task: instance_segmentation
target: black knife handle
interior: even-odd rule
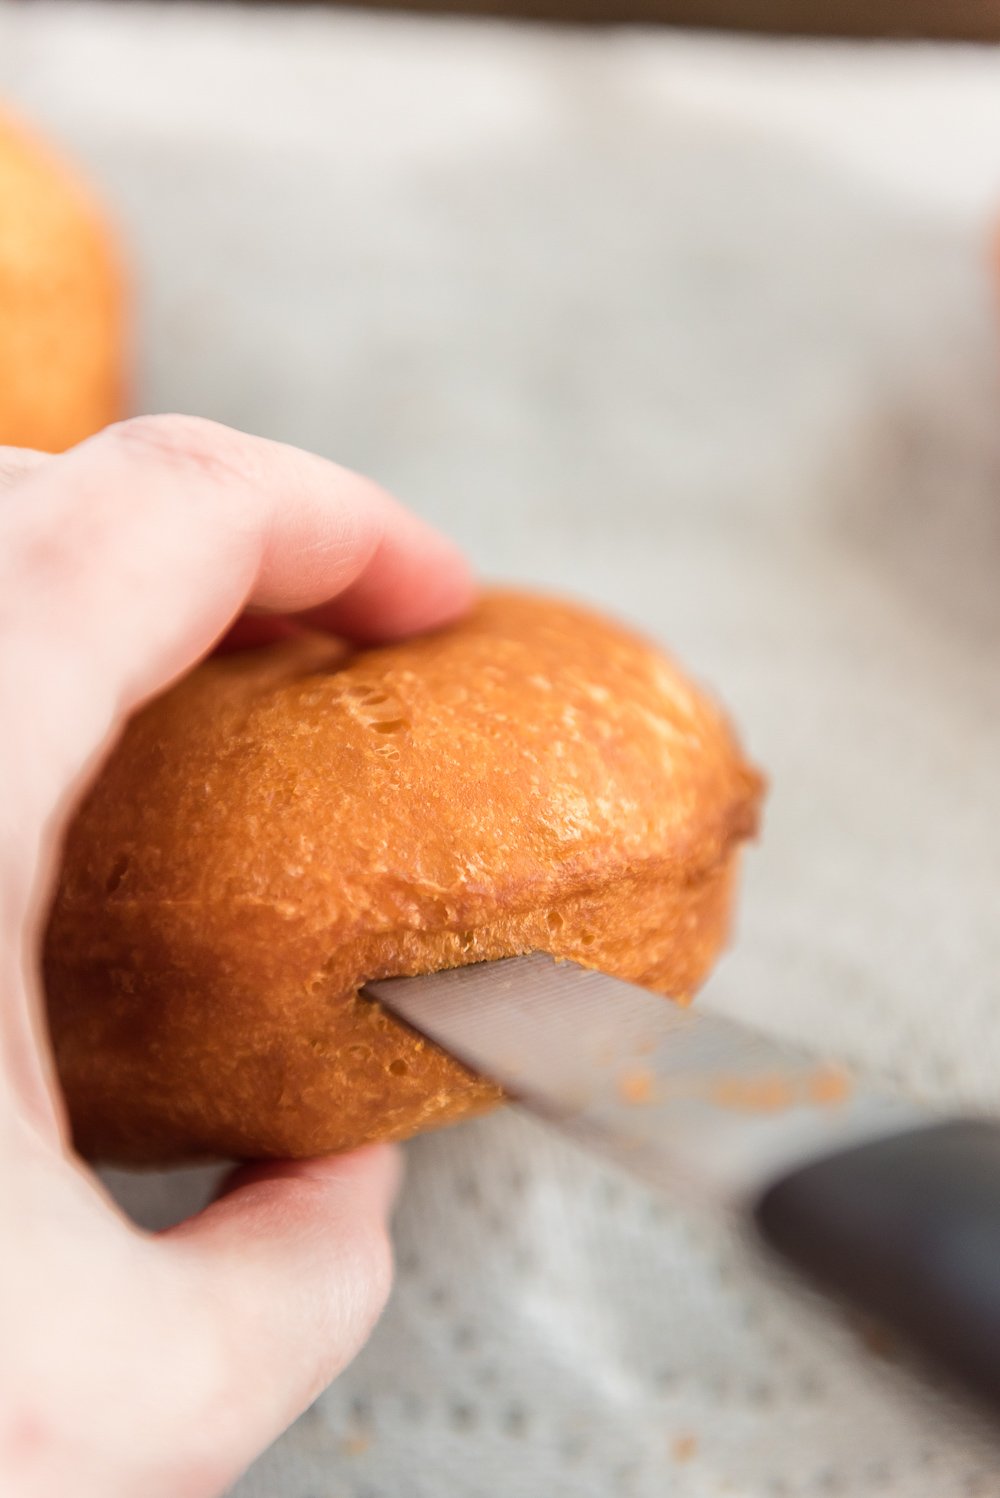
[[[970,1119],[929,1125],[863,1145],[803,1167],[769,1187],[755,1209],[756,1222],[766,1242],[818,1284],[898,1332],[1000,1408],[1000,1124]]]

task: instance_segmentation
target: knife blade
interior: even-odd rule
[[[843,1071],[728,1018],[680,1007],[649,991],[566,961],[537,953],[420,976],[368,983],[363,992],[464,1064],[498,1082],[513,1099],[598,1153],[660,1188],[745,1214],[766,1244],[829,1293],[888,1323],[1000,1409],[1000,1126],[983,1118],[943,1118],[849,1078]]]

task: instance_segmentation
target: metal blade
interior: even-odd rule
[[[790,1168],[843,1147],[927,1120],[916,1107],[856,1086],[842,1073],[726,1018],[685,1009],[646,990],[537,953],[423,976],[370,982],[364,991],[471,1068],[499,1082],[516,1100],[631,1171],[661,1186],[729,1204],[745,1202]]]

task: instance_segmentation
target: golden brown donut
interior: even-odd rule
[[[45,970],[53,1042],[78,1147],[89,1156],[137,1164],[207,1156],[303,1156],[416,1133],[491,1107],[500,1093],[356,993],[363,981],[544,949],[675,996],[686,996],[703,979],[727,934],[738,844],[755,830],[761,787],[718,708],[653,646],[587,610],[542,598],[500,592],[487,595],[468,619],[440,633],[358,653],[320,636],[211,660],[133,720],[72,825],[46,943]]]
[[[0,109],[0,443],[60,452],[122,416],[124,383],[123,280],[112,236],[95,201],[77,175],[10,116]]]

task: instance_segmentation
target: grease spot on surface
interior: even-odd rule
[[[636,1067],[624,1073],[619,1077],[617,1085],[619,1094],[622,1100],[631,1105],[641,1105],[650,1102],[652,1098],[654,1079],[652,1071],[646,1067]]]

